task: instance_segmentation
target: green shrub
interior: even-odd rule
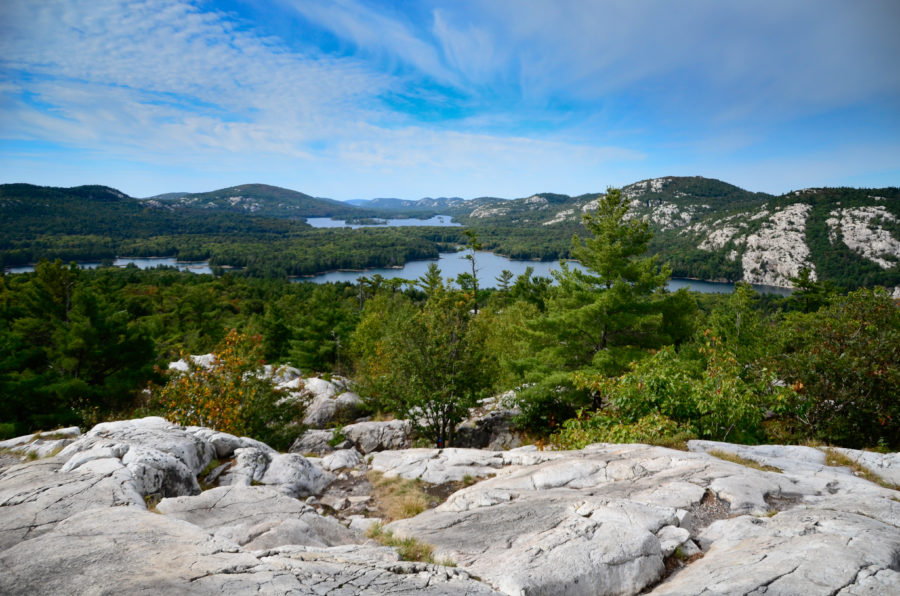
[[[763,413],[775,396],[788,390],[750,384],[740,377],[741,367],[732,353],[721,345],[716,338],[707,336],[702,346],[697,351],[698,359],[683,357],[671,346],[661,349],[651,357],[632,365],[631,370],[620,377],[586,376],[577,378],[578,384],[590,390],[605,407],[605,416],[626,425],[633,425],[648,417],[659,417],[674,422],[673,432],[677,435],[687,434],[706,439],[741,442],[757,442],[764,435],[762,425]]]
[[[566,421],[558,432],[551,436],[551,443],[562,449],[581,449],[592,443],[641,443],[678,448],[684,448],[685,441],[696,438],[691,429],[657,413],[650,414],[632,422],[600,413],[579,413],[578,417]]]
[[[781,411],[791,419],[801,434],[807,437],[849,447],[868,447],[880,444],[896,449],[900,446],[900,308],[883,289],[863,289],[839,298],[826,307],[809,314],[794,313],[786,319],[781,329],[784,340],[783,354],[775,360],[782,377],[797,389],[795,396]]]
[[[154,393],[151,407],[159,414],[178,424],[204,426],[240,436],[247,435],[270,444],[277,449],[287,448],[295,434],[290,426],[301,414],[299,406],[289,401],[280,401],[283,396],[273,386],[271,382],[258,374],[261,364],[259,339],[232,330],[214,352],[215,360],[209,369],[191,364],[188,374],[176,374],[170,378],[169,382]]]

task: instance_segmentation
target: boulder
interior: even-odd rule
[[[357,394],[345,390],[345,386],[340,379],[333,382],[314,377],[304,379],[299,377],[290,381],[278,384],[277,388],[288,394],[286,399],[300,401],[305,404],[306,412],[302,423],[308,427],[321,429],[339,419],[351,419],[355,417],[362,403],[361,399]]]
[[[467,448],[480,448],[492,450],[512,449],[522,445],[522,436],[513,423],[514,418],[520,414],[520,409],[514,404],[515,396],[514,392],[507,393],[482,400],[479,406],[470,410],[469,417],[456,427],[452,446]]]
[[[278,366],[268,365],[264,365],[261,374],[262,378],[270,379],[272,383],[279,385],[290,382],[301,377],[301,371],[294,367],[287,365]]]
[[[339,419],[352,419],[357,415],[362,403],[360,396],[352,392],[344,392],[334,396],[318,396],[308,406],[302,424],[315,428],[322,428]]]
[[[329,471],[335,471],[346,468],[355,468],[361,463],[362,457],[359,452],[354,449],[346,449],[336,451],[322,458],[320,464],[323,469]]]
[[[356,423],[343,427],[342,432],[348,442],[363,454],[367,454],[379,451],[410,448],[412,433],[412,423],[407,420],[390,420],[392,421],[377,422],[373,421]]]
[[[235,454],[235,464],[220,477],[219,485],[246,486],[255,484],[274,485],[280,492],[293,497],[298,497],[318,494],[335,479],[331,474],[322,470],[301,455],[293,453],[283,454],[251,447],[236,449]]]
[[[310,454],[323,455],[335,450],[330,444],[335,435],[335,430],[330,430],[310,429],[293,442],[289,450],[292,453],[298,453],[302,455]]]

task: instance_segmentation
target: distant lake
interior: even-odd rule
[[[454,278],[461,273],[471,273],[471,262],[465,258],[469,251],[441,254],[438,260],[423,260],[409,261],[402,268],[381,268],[362,271],[334,271],[313,276],[296,278],[295,281],[311,281],[316,283],[343,282],[355,283],[360,276],[371,277],[378,274],[387,279],[398,277],[411,280],[424,276],[431,262],[437,264],[444,278]],[[496,278],[505,269],[510,271],[516,276],[522,275],[529,266],[534,269],[533,276],[551,277],[550,270],[561,268],[559,261],[536,261],[516,260],[484,251],[478,251],[475,256],[478,273],[479,286],[485,288],[497,288]],[[674,291],[684,287],[703,293],[731,293],[734,289],[734,284],[725,282],[712,282],[681,278],[672,278],[667,285],[668,289]],[[772,293],[784,296],[792,294],[790,289],[767,286],[754,286],[760,293]],[[570,267],[581,268],[577,262],[570,262]]]
[[[307,223],[316,228],[341,228],[348,227],[354,229],[373,227],[413,227],[426,226],[449,227],[457,227],[462,225],[451,221],[451,216],[445,215],[437,215],[427,219],[403,218],[392,218],[388,219],[376,218],[372,218],[384,223],[362,225],[360,224],[346,224],[343,218],[337,220],[327,217],[315,217],[306,219]]]
[[[177,267],[179,270],[211,275],[212,271],[209,265],[208,261],[178,261],[174,258],[135,258],[125,257],[123,258],[117,258],[113,261],[113,265],[117,267],[124,267],[130,264],[134,265],[141,269],[150,269],[161,265],[172,267]],[[30,266],[12,267],[8,268],[7,273],[25,273],[34,271],[34,266]],[[79,262],[78,267],[85,269],[92,269],[97,268],[102,264],[99,262]]]

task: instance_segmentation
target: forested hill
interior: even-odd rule
[[[0,186],[0,265],[18,265],[46,258],[93,260],[116,256],[174,256],[184,259],[210,259],[215,264],[243,267],[265,276],[309,274],[343,267],[356,268],[403,265],[408,258],[436,257],[437,252],[465,242],[460,228],[312,229],[298,219],[307,216],[359,217],[448,215],[476,232],[484,248],[516,259],[568,259],[573,234],[583,234],[582,216],[594,212],[601,192],[574,196],[546,192],[512,200],[486,197],[471,199],[372,200],[363,208],[276,187],[252,184],[198,194],[171,193],[142,201],[105,186],[86,186],[67,189],[12,184]],[[697,177],[665,177],[636,182],[621,189],[631,202],[631,216],[647,219],[655,233],[649,249],[671,265],[675,276],[789,286],[802,269],[810,269],[813,279],[829,280],[846,287],[882,285],[893,288],[900,286],[900,188],[867,189],[837,188],[806,189],[776,196],[748,191],[719,180]]]
[[[261,184],[246,184],[203,193],[190,194],[172,193],[147,199],[148,203],[162,207],[189,208],[251,214],[270,217],[361,217],[372,213],[349,204],[331,199],[316,198],[303,193],[279,187]]]

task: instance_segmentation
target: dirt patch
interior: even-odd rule
[[[764,497],[765,502],[769,505],[770,511],[775,513],[792,508],[803,500],[798,496],[791,496],[766,494]]]
[[[707,490],[700,502],[689,509],[694,521],[692,534],[696,535],[711,524],[716,521],[733,517],[730,511],[730,505],[710,490]]]

